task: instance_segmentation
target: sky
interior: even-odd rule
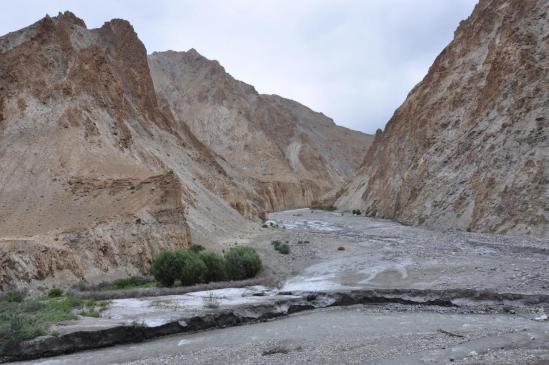
[[[436,57],[451,40],[459,22],[469,16],[477,0],[176,0],[108,0],[79,1],[59,0],[31,0],[1,1],[0,3],[0,34],[5,34],[31,24],[48,14],[52,16],[61,11],[70,10],[85,21],[89,28],[94,28],[113,18],[122,18],[130,21],[149,52],[169,50],[183,51],[194,48],[205,57],[218,60],[232,76],[254,86],[260,93],[275,94],[298,101],[333,118],[337,124],[371,134],[383,127],[414,85],[421,80]]]

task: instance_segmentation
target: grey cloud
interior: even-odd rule
[[[456,26],[471,13],[477,0],[370,0],[265,0],[137,1],[124,0],[112,1],[23,1],[1,2],[0,7],[0,33],[4,34],[28,25],[48,13],[54,15],[61,11],[70,10],[85,20],[89,27],[95,27],[112,18],[124,18],[131,22],[149,51],[196,49],[207,57],[217,59],[235,77],[251,84],[260,92],[277,94],[294,99],[330,116],[339,124],[371,133],[384,125],[412,87],[423,77],[436,56],[451,39]]]

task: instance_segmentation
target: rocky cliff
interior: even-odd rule
[[[147,272],[153,257],[162,249],[188,246],[191,242],[213,244],[259,228],[251,222],[267,210],[306,205],[316,194],[334,187],[353,171],[367,146],[360,145],[368,137],[336,126],[328,119],[298,104],[276,97],[261,96],[263,106],[239,111],[254,114],[253,122],[282,128],[281,132],[258,133],[241,139],[242,129],[232,129],[234,121],[218,107],[204,108],[201,118],[217,123],[217,128],[210,127],[211,138],[197,130],[199,139],[193,133],[197,119],[186,120],[178,108],[202,109],[203,98],[227,102],[222,93],[241,92],[227,87],[221,91],[214,83],[205,84],[198,99],[176,98],[184,95],[155,91],[145,48],[128,22],[115,19],[96,29],[88,29],[83,21],[69,11],[54,17],[47,16],[29,27],[0,37],[0,289],[13,286],[66,285],[82,280],[94,282]],[[324,153],[322,144],[340,144],[345,140],[346,146],[327,146],[336,152]],[[229,154],[232,142],[241,154]],[[252,143],[257,135],[265,145]],[[327,132],[339,130],[335,137]],[[174,77],[199,77],[192,74]],[[294,156],[292,162],[286,161],[287,156]]]
[[[459,25],[453,40],[437,58],[426,76],[409,94],[406,100],[395,112],[383,131],[379,131],[360,171],[344,190],[336,205],[342,209],[362,208],[371,216],[397,219],[408,224],[424,224],[445,228],[455,228],[473,231],[548,236],[549,202],[547,163],[549,159],[548,123],[549,111],[549,9],[546,0],[481,0],[470,17]]]
[[[25,284],[37,280],[69,283],[82,279],[93,281],[147,270],[153,255],[163,248],[187,246],[191,241],[189,225],[213,232],[218,224],[208,211],[224,209],[223,219],[229,223],[244,225],[241,217],[213,193],[221,191],[228,197],[246,199],[221,166],[223,160],[214,155],[187,130],[176,124],[172,116],[159,106],[150,76],[145,49],[127,21],[111,20],[98,29],[88,30],[82,20],[67,12],[54,18],[46,17],[31,26],[0,38],[0,287]]]
[[[273,95],[260,95],[253,87],[231,77],[218,62],[207,59],[193,49],[186,52],[169,52],[154,53],[148,57],[154,84],[158,95],[170,108],[178,123],[187,125],[198,139],[226,160],[234,169],[235,179],[244,179],[252,196],[259,197],[254,201],[262,208],[269,211],[309,206],[314,199],[327,192],[342,185],[352,174],[361,163],[371,142],[372,136],[338,126],[329,118],[296,102]]]

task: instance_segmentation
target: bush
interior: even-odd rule
[[[211,251],[203,251],[199,253],[199,258],[203,261],[206,266],[207,270],[203,277],[204,281],[208,282],[221,281],[226,279],[225,259],[223,256]]]
[[[339,251],[344,251],[345,249],[345,247],[341,246],[340,246],[336,249]]]
[[[26,296],[26,292],[22,290],[11,290],[6,293],[4,297],[6,301],[11,302],[22,303]]]
[[[163,286],[171,287],[179,276],[181,269],[179,263],[179,259],[174,251],[164,251],[157,255],[154,259],[151,268],[151,273],[159,283]]]
[[[352,212],[353,215],[361,215],[361,210],[359,209],[353,209]]]
[[[198,253],[205,250],[205,247],[201,245],[197,244],[193,244],[189,249],[191,251],[195,253]]]
[[[45,332],[39,325],[35,319],[28,315],[6,313],[0,319],[0,350],[11,345],[16,344],[22,341],[30,339],[44,334]]]
[[[59,297],[63,295],[63,290],[58,288],[52,288],[48,293],[48,297],[51,298]]]
[[[200,282],[204,280],[204,277],[207,271],[207,267],[206,265],[195,252],[189,251],[185,251],[181,250],[175,252],[177,266],[179,267],[177,278],[180,280],[182,285],[193,285]]]
[[[122,289],[133,288],[143,286],[151,283],[151,279],[149,278],[144,277],[140,276],[130,276],[132,277],[114,280],[111,285],[112,285],[112,289],[116,289],[118,290]]]
[[[282,243],[279,241],[272,241],[271,243],[276,251],[277,251],[282,254],[289,254],[290,252],[290,246],[289,248],[288,244]]]
[[[254,277],[262,269],[262,263],[260,257],[253,248],[242,246],[237,247],[233,247],[225,254],[226,268],[227,273],[230,279],[235,280],[240,280]]]

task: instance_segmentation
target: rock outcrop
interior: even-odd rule
[[[166,52],[154,53],[148,57],[151,73],[159,99],[166,102],[179,124],[188,125],[195,136],[208,147],[221,156],[234,168],[234,179],[243,181],[251,195],[257,197],[254,201],[259,207],[268,211],[310,206],[311,202],[326,193],[341,186],[353,173],[361,163],[371,142],[372,136],[335,125],[331,119],[296,102],[274,95],[261,95],[251,86],[231,77],[218,62],[207,59],[192,49],[186,52]]]
[[[548,236],[549,200],[547,165],[549,157],[548,127],[549,107],[549,9],[545,0],[481,0],[470,17],[457,28],[454,39],[437,58],[426,76],[409,94],[405,102],[396,111],[383,132],[379,131],[360,171],[343,191],[336,204],[343,209],[362,208],[371,216],[396,219],[407,224],[425,224],[442,228],[455,228],[473,231]]]
[[[91,281],[146,271],[154,255],[164,248],[185,247],[191,242],[188,214],[198,220],[206,214],[200,210],[225,206],[228,217],[243,225],[241,217],[206,188],[208,181],[216,181],[215,187],[235,196],[243,196],[218,163],[223,161],[213,154],[189,132],[175,125],[174,118],[159,107],[148,67],[146,51],[128,21],[112,20],[98,29],[88,30],[82,20],[67,12],[54,18],[46,17],[31,26],[0,38],[0,287],[26,285],[36,280],[68,284],[83,279]],[[213,217],[208,224],[216,224]]]
[[[47,16],[29,27],[0,37],[0,287],[69,285],[80,280],[95,282],[148,271],[152,258],[162,249],[188,246],[192,242],[207,244],[222,238],[229,239],[239,232],[256,229],[250,218],[256,220],[267,210],[306,205],[316,194],[335,187],[357,166],[365,146],[349,146],[367,139],[364,135],[336,127],[331,121],[298,104],[276,97],[260,97],[269,101],[267,106],[243,111],[256,113],[253,121],[283,125],[285,132],[263,139],[265,145],[237,143],[238,147],[253,148],[239,158],[224,152],[240,137],[238,129],[231,134],[231,124],[224,126],[227,117],[214,109],[205,109],[201,117],[215,122],[227,140],[219,150],[203,143],[195,135],[177,108],[200,101],[192,99],[177,100],[180,94],[156,93],[150,71],[145,48],[127,21],[115,19],[96,29],[88,29],[83,21],[69,11],[54,17]],[[289,169],[281,148],[286,138],[292,139],[295,168]],[[325,154],[320,143],[335,143],[348,137],[345,147],[333,146],[334,153]],[[214,84],[206,84],[201,93],[210,93],[223,100]],[[279,103],[292,112],[284,114],[274,106]],[[220,138],[217,130],[211,129],[212,140]],[[322,133],[341,129],[336,137]],[[249,168],[263,173],[243,174]]]

